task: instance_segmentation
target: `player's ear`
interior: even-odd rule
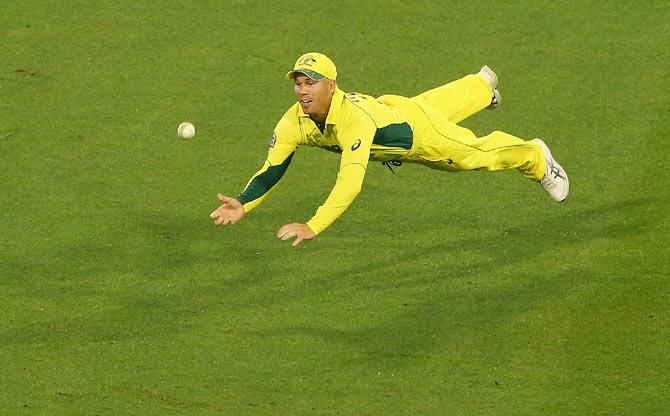
[[[328,80],[328,91],[333,94],[336,88],[336,81],[334,80]]]

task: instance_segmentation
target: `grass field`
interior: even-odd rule
[[[265,2],[260,0],[111,2],[61,1],[11,1],[0,16],[0,415],[667,415],[670,408],[670,343],[668,127],[670,8],[665,1],[408,2],[394,0]],[[481,134],[498,129],[527,138],[542,136],[571,177],[571,198],[556,205],[541,188],[513,172],[448,174],[405,164],[395,176],[378,163],[370,163],[363,192],[346,213],[316,240],[295,248],[273,236],[282,223],[307,221],[327,196],[337,173],[338,156],[315,149],[300,149],[281,185],[268,201],[234,227],[218,230],[209,219],[218,191],[235,195],[263,162],[272,128],[294,99],[291,86],[281,79],[299,55],[312,49],[327,53],[338,64],[340,87],[375,95],[390,93],[410,96],[489,65],[499,74],[504,102],[498,111],[480,113],[462,124]],[[187,119],[199,130],[192,141],[178,140],[175,127]]]

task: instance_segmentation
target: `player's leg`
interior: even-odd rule
[[[537,142],[527,141],[507,133],[499,131],[495,131],[486,136],[465,142],[458,141],[459,145],[453,145],[455,163],[458,170],[480,170],[495,171],[509,169],[517,169],[525,176],[535,181],[539,181],[543,178],[546,168],[545,156],[543,150]]]
[[[415,137],[413,147],[403,159],[409,162],[417,162],[434,169],[453,171],[482,170],[494,171],[508,169],[518,169],[522,174],[531,179],[539,182],[544,176],[546,168],[545,154],[540,144],[532,141],[527,141],[513,135],[499,131],[495,131],[484,137],[478,137],[470,130],[449,121],[433,109],[429,108],[424,110],[419,117],[415,115]]]
[[[425,92],[411,99],[430,107],[452,122],[457,123],[487,107],[496,107],[500,101],[500,95],[497,91],[497,76],[488,67],[484,67],[478,74],[473,74]]]
[[[454,129],[450,129],[449,136],[437,133],[431,137],[423,137],[417,148],[408,155],[409,161],[417,162],[434,169],[453,171],[481,170],[494,171],[509,169],[517,169],[528,178],[539,182],[544,176],[546,167],[545,156],[542,149],[538,143],[524,140],[504,132],[496,131],[484,137],[476,137],[467,129],[455,126],[468,132],[458,132]]]
[[[410,151],[402,157],[402,161],[419,163],[434,169],[453,171],[484,170],[491,171],[510,169],[516,169],[526,177],[541,184],[554,200],[561,202],[567,197],[569,186],[566,172],[555,160],[545,143],[538,139],[528,141],[507,133],[495,131],[484,137],[478,137],[470,130],[447,120],[435,110],[428,108],[411,113],[413,117],[414,143]]]

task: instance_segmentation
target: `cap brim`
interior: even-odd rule
[[[306,69],[296,69],[289,71],[285,76],[286,81],[287,80],[292,80],[294,76],[294,74],[299,73],[306,75],[308,77],[313,80],[318,81],[326,79],[327,78],[323,75],[319,73],[312,70]]]

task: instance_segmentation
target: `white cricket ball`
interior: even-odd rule
[[[189,122],[182,122],[179,126],[177,132],[178,136],[182,138],[183,139],[190,139],[194,137],[195,133],[195,128],[193,124]]]

